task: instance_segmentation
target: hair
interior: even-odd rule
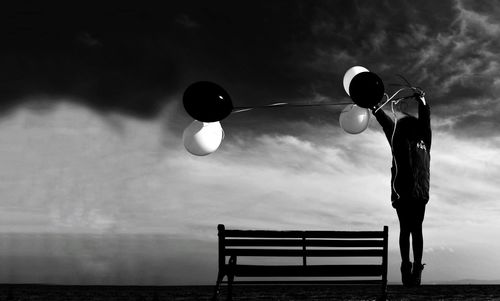
[[[405,116],[401,118],[397,121],[396,128],[396,135],[399,136],[403,136],[407,138],[408,139],[417,139],[419,135],[419,125],[418,120],[416,117],[406,114],[405,115]]]

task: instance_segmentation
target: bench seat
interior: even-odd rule
[[[238,265],[227,267],[227,273],[240,277],[323,277],[351,277],[360,276],[373,277],[382,276],[383,271],[381,265],[309,265],[305,266],[299,265],[278,265],[274,266],[268,265]]]

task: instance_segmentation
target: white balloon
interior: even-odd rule
[[[220,122],[202,122],[195,120],[183,131],[183,139],[184,145],[187,151],[192,154],[198,156],[204,156],[212,153],[216,151],[220,145],[223,139],[224,135]]]
[[[369,109],[362,108],[354,104],[346,106],[343,110],[340,115],[339,120],[340,125],[344,131],[350,134],[358,134],[364,131],[368,127],[371,115]]]
[[[364,72],[369,72],[369,70],[364,67],[360,66],[354,66],[347,70],[343,78],[343,85],[346,92],[350,97],[349,88],[350,84],[353,78],[358,74]]]

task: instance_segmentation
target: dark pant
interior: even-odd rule
[[[409,262],[410,260],[409,256],[410,246],[410,233],[412,238],[413,254],[415,263],[421,263],[423,252],[423,242],[422,225],[425,213],[425,206],[422,202],[418,202],[411,200],[400,200],[399,205],[396,209],[400,226],[400,232],[399,241],[401,257],[403,262]]]

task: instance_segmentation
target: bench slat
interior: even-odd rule
[[[284,265],[280,266],[246,265],[235,265],[233,266],[226,266],[227,272],[236,276],[243,277],[301,277],[322,277],[326,276],[337,277],[352,277],[357,276],[374,277],[382,275],[382,265],[322,265],[300,266],[290,266]]]
[[[304,257],[302,256],[311,257],[382,257],[383,253],[383,249],[347,249],[311,250],[286,249],[225,249],[225,256],[252,256],[285,257]]]
[[[382,231],[285,231],[263,230],[224,230],[223,233],[226,238],[231,237],[236,237],[261,238],[265,237],[270,238],[340,238],[383,238],[384,232]]]
[[[300,239],[241,239],[227,238],[229,239],[225,239],[225,246],[243,246],[248,247],[253,246],[258,247],[267,246],[271,247],[290,246],[295,246],[300,247],[304,245],[304,241]],[[304,240],[307,247],[378,247],[382,248],[384,245],[384,240],[327,240],[313,239]]]

